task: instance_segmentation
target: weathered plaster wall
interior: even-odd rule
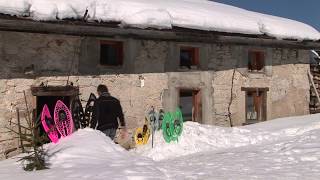
[[[30,109],[36,108],[36,101],[35,97],[31,95],[30,87],[33,85],[37,86],[41,84],[56,86],[66,85],[67,81],[72,82],[74,86],[79,86],[80,90],[80,98],[85,106],[90,93],[96,93],[96,87],[100,84],[104,84],[108,86],[112,95],[120,99],[129,129],[143,125],[145,116],[150,107],[162,108],[161,100],[164,89],[167,89],[167,75],[164,73],[150,73],[91,75],[85,73],[78,77],[78,65],[81,54],[80,49],[84,38],[65,36],[17,33],[11,32],[2,32],[0,38],[0,45],[1,49],[0,54],[1,71],[0,80],[0,159],[4,157],[3,152],[10,147],[16,147],[18,140],[5,141],[15,136],[5,128],[6,126],[15,127],[13,124],[9,125],[9,121],[16,122],[16,108],[18,107],[22,112],[22,119],[24,119],[25,105],[23,91],[26,91]],[[163,49],[166,49],[165,43],[152,42],[148,41],[141,41],[141,49],[137,54],[138,63],[134,64],[137,70],[146,68],[143,63],[159,63],[154,61],[164,62],[167,55]],[[159,71],[163,71],[163,63],[161,63],[155,68]],[[144,78],[144,86],[141,88],[140,75]]]
[[[109,69],[99,66],[99,38],[41,34],[35,34],[8,32],[0,32],[0,39],[0,159],[3,154],[4,150],[15,145],[17,141],[3,141],[13,136],[3,127],[8,125],[10,120],[16,123],[16,107],[25,110],[23,91],[26,91],[30,107],[35,107],[36,102],[30,91],[30,86],[43,84],[52,85],[66,85],[67,80],[80,88],[81,98],[84,105],[90,93],[96,91],[96,85],[105,84],[109,87],[111,94],[120,99],[122,104],[129,127],[134,128],[143,124],[146,112],[152,105],[157,108],[174,109],[178,104],[178,88],[191,88],[200,89],[202,94],[202,123],[226,126],[230,124],[227,116],[233,78],[233,100],[231,104],[231,116],[234,125],[242,125],[245,120],[245,94],[240,87],[268,87],[267,114],[268,119],[287,116],[308,114],[309,88],[307,75],[309,55],[307,51],[285,49],[259,48],[267,51],[267,62],[264,74],[249,74],[246,69],[247,50],[254,47],[231,46],[214,44],[184,43],[115,38],[124,42],[124,66],[119,69]],[[200,66],[202,71],[187,71],[179,69],[179,47],[183,45],[193,45],[200,48]],[[140,87],[139,75],[145,78],[145,87]]]
[[[10,78],[25,78],[27,74],[30,77],[35,74],[40,75],[44,74],[47,75],[59,75],[77,69],[80,47],[80,38],[76,37],[59,35],[53,36],[54,35],[37,34],[6,32],[0,32],[0,46],[1,50],[0,54],[2,66],[0,68],[1,78],[7,77]]]
[[[169,47],[169,43],[168,42],[158,41],[154,41],[144,40],[137,43],[136,44],[137,48],[135,49],[139,52],[136,53],[136,57],[134,60],[134,65],[135,73],[142,73],[147,72],[151,70],[155,73],[163,73],[165,70],[165,64],[168,58],[169,50],[168,52]]]
[[[24,118],[25,103],[24,98],[23,91],[26,91],[28,101],[30,105],[35,104],[35,102],[30,94],[30,86],[37,83],[35,76],[40,76],[44,74],[47,76],[65,74],[68,72],[72,72],[77,66],[77,61],[72,61],[73,59],[77,60],[79,52],[79,38],[67,36],[54,36],[39,34],[18,33],[12,32],[0,32],[0,39],[0,105],[0,156],[3,157],[3,151],[8,147],[14,145],[18,141],[5,141],[15,136],[9,133],[4,127],[10,125],[9,121],[16,122],[16,107],[22,110],[21,116]]]
[[[245,92],[241,91],[241,87],[269,88],[267,95],[267,120],[282,117],[309,114],[308,106],[309,100],[309,81],[307,76],[309,56],[308,51],[298,50],[266,48],[266,58],[267,65],[264,74],[256,74],[248,73],[245,67],[246,51],[247,47],[241,47],[219,46],[213,45],[211,48],[210,62],[215,70],[213,83],[214,91],[213,99],[214,103],[214,120],[213,124],[225,126],[229,126],[230,122],[227,116],[231,93],[231,88],[233,75],[233,71],[232,67],[236,67],[234,76],[233,95],[231,107],[231,117],[233,125],[242,125],[245,121]],[[230,68],[225,68],[229,66]]]
[[[144,124],[144,117],[149,108],[152,106],[156,107],[157,109],[162,108],[161,100],[162,90],[167,88],[167,84],[166,82],[167,78],[165,74],[143,74],[145,81],[145,87],[140,87],[139,75],[135,74],[130,74],[126,75],[105,75],[92,77],[92,76],[70,76],[68,81],[73,82],[74,86],[79,86],[80,90],[80,98],[84,106],[91,92],[96,93],[96,87],[100,84],[106,84],[109,88],[112,95],[120,99],[125,114],[125,118],[129,128],[135,128]],[[48,82],[48,85],[64,85],[69,77],[62,76],[58,77],[43,77],[35,79],[14,79],[5,81],[1,80],[6,90],[0,94],[1,103],[0,130],[0,152],[2,157],[4,150],[11,146],[16,146],[17,141],[4,141],[11,138],[10,137],[14,136],[3,127],[9,126],[9,121],[16,122],[16,106],[24,113],[26,108],[25,107],[23,92],[25,90],[27,94],[30,109],[35,108],[35,97],[30,94],[30,85],[40,85],[41,82]]]
[[[309,89],[310,87],[308,78],[307,73],[309,69],[309,52],[300,50],[298,53],[296,51],[285,49],[284,50],[278,49],[273,49],[274,54],[273,61],[275,65],[280,61],[281,65],[277,65],[273,67],[274,74],[272,77],[271,95],[272,105],[272,111],[271,118],[275,118],[288,116],[308,114],[309,112]],[[289,65],[288,62],[293,62]],[[287,74],[290,73],[290,76]]]

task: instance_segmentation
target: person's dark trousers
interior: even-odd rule
[[[108,129],[102,131],[105,135],[109,137],[113,140],[114,140],[116,134],[116,130],[118,129],[112,128]]]

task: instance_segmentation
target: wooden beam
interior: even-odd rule
[[[79,94],[79,87],[69,86],[33,86],[31,88],[32,95],[37,96],[75,96]]]
[[[320,42],[306,41],[301,42],[292,40],[284,40],[270,39],[270,37],[255,35],[253,36],[242,34],[221,33],[209,31],[191,30],[160,30],[148,29],[126,28],[122,28],[114,26],[107,26],[103,24],[95,23],[96,24],[82,23],[74,24],[63,21],[51,22],[42,22],[18,18],[0,18],[0,30],[5,31],[25,32],[36,33],[59,34],[78,36],[108,37],[110,38],[117,37],[141,39],[159,40],[168,41],[187,42],[210,43],[228,44],[257,46],[294,48],[301,49],[320,49]]]
[[[308,71],[308,73],[309,81],[310,81],[312,86],[317,98],[318,102],[319,104],[320,102],[320,97],[317,89],[315,85],[313,77],[310,71]]]
[[[241,87],[241,91],[257,91],[255,90],[262,91],[269,91],[269,88],[267,87]]]
[[[16,108],[17,118],[18,128],[19,136],[20,144],[22,152],[23,153],[25,153],[25,151],[22,138],[22,133],[21,129],[20,116],[19,108]]]

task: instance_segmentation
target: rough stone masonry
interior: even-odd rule
[[[172,110],[178,106],[179,89],[184,88],[199,89],[201,93],[202,107],[202,123],[223,126],[229,126],[228,109],[229,103],[232,122],[236,127],[242,125],[246,121],[245,104],[245,93],[241,88],[269,88],[267,95],[267,120],[281,117],[308,114],[309,98],[309,83],[307,75],[309,58],[308,51],[304,50],[284,48],[255,47],[247,46],[166,41],[154,40],[145,40],[130,38],[117,38],[113,39],[94,37],[89,37],[0,31],[0,158],[4,158],[4,152],[11,147],[17,146],[17,140],[13,139],[14,135],[4,127],[10,126],[10,122],[16,122],[16,107],[24,113],[26,108],[23,94],[25,90],[30,109],[36,109],[36,97],[32,95],[30,87],[42,84],[53,86],[63,86],[71,82],[75,86],[79,87],[81,100],[84,106],[91,92],[96,92],[97,85],[106,84],[109,88],[112,95],[120,99],[125,114],[125,118],[130,129],[134,129],[144,123],[144,117],[151,106]],[[107,68],[99,65],[100,45],[100,40],[115,40],[124,42],[124,63],[122,68]],[[200,69],[187,71],[179,69],[179,46],[194,46],[200,48]],[[265,72],[261,74],[254,74],[247,71],[248,49],[261,49],[266,52],[266,61]],[[141,77],[145,78],[144,86],[141,86]],[[233,99],[230,105],[231,94]]]

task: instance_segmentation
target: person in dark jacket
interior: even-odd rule
[[[119,100],[114,97],[111,96],[109,92],[107,87],[104,85],[99,85],[97,88],[97,92],[99,96],[99,98],[95,101],[91,126],[91,128],[93,128],[101,131],[111,138],[113,140],[116,134],[116,132],[118,128],[123,129],[125,129],[126,124],[125,124],[123,111]],[[119,125],[119,121],[120,123],[120,128]]]

